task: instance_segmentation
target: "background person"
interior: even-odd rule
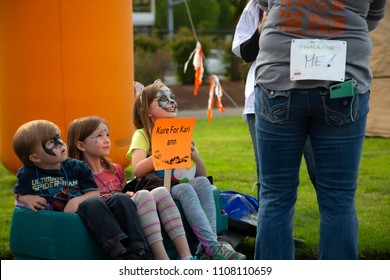
[[[255,110],[254,106],[255,96],[254,90],[255,84],[255,71],[256,65],[255,61],[259,51],[259,40],[262,28],[267,17],[267,15],[256,0],[249,0],[241,15],[235,30],[232,46],[232,52],[237,56],[242,58],[246,63],[252,63],[247,74],[245,88],[245,105],[243,113],[243,118],[247,124],[250,133],[255,156],[257,176],[257,182],[256,182],[258,194],[259,195],[260,182],[259,173],[259,158],[256,139],[255,118]],[[304,150],[304,155],[310,179],[313,185],[315,186],[315,166],[314,157],[310,141],[308,137]]]

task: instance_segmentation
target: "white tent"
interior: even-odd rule
[[[371,36],[373,44],[373,50],[371,58],[371,68],[373,72],[374,79],[372,84],[370,102],[370,111],[368,118],[366,132],[366,136],[375,136],[390,137],[390,5],[387,5],[385,17],[377,28],[371,32]]]

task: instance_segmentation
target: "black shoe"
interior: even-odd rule
[[[135,250],[126,249],[126,251],[119,255],[118,259],[121,260],[146,260],[147,258],[144,250],[143,249]]]

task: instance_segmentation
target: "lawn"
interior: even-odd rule
[[[360,167],[359,184],[356,199],[359,223],[359,259],[390,259],[390,237],[389,233],[390,218],[390,139],[380,138],[366,138]],[[208,174],[213,176],[215,185],[222,190],[233,190],[255,196],[257,191],[253,188],[256,178],[255,165],[252,145],[247,127],[240,117],[224,117],[222,118],[214,118],[210,125],[205,118],[197,120],[194,133],[194,141],[206,165]],[[295,210],[294,231],[294,236],[305,241],[305,242],[296,246],[296,259],[316,259],[317,255],[319,216],[314,189],[308,178],[306,167],[303,162],[301,170],[301,183],[299,188],[298,199]],[[0,255],[0,259],[13,258],[9,248],[9,229],[14,203],[12,188],[15,181],[15,176],[11,174],[0,165]],[[249,258],[253,257],[255,238],[246,238],[239,247],[240,251],[244,252]],[[126,169],[131,174],[131,167]]]

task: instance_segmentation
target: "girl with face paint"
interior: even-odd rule
[[[247,258],[242,254],[237,252],[227,243],[218,241],[216,231],[216,209],[213,192],[215,188],[206,177],[206,172],[205,167],[195,147],[194,143],[192,143],[191,152],[191,157],[196,165],[196,177],[188,183],[172,184],[171,193],[172,197],[180,202],[187,220],[201,244],[206,256],[212,259],[227,259],[242,260]],[[133,122],[136,129],[127,156],[132,162],[134,174],[138,179],[141,185],[144,181],[156,180],[155,186],[163,186],[163,179],[156,179],[151,150],[151,135],[155,121],[160,118],[177,118],[177,104],[173,94],[169,88],[159,80],[152,84],[145,87],[137,81],[134,86],[136,93],[133,110]],[[150,185],[146,188],[150,189]]]
[[[180,259],[192,259],[179,211],[167,189],[160,187],[151,191],[143,190],[136,192],[129,192],[123,193],[122,189],[127,184],[123,167],[116,163],[111,163],[109,159],[107,158],[110,152],[111,144],[108,124],[101,118],[93,116],[73,120],[68,130],[68,135],[69,155],[74,158],[82,160],[88,163],[93,172],[95,180],[100,189],[100,196],[105,200],[111,199],[115,196],[123,195],[131,197],[137,209],[138,215],[140,218],[142,229],[150,249],[155,259],[160,260],[169,259],[163,243],[161,231],[161,223],[165,230],[177,249],[177,254]],[[167,101],[170,97],[164,93],[160,95],[162,106],[168,107],[170,106]]]

